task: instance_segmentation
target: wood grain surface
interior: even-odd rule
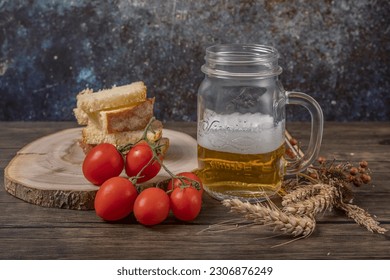
[[[200,216],[191,223],[179,222],[171,216],[162,224],[151,227],[145,227],[136,223],[135,219],[131,216],[119,222],[109,223],[103,221],[95,215],[94,211],[79,211],[37,206],[18,199],[6,192],[3,184],[4,178],[4,169],[22,147],[39,138],[78,125],[71,122],[1,122],[0,147],[0,241],[2,248],[0,252],[0,259],[390,259],[390,242],[389,235],[373,234],[355,223],[338,211],[334,211],[319,215],[315,231],[309,238],[298,240],[283,246],[273,247],[291,240],[290,236],[278,235],[265,226],[247,227],[236,226],[238,216],[231,213],[217,201],[206,195]],[[368,161],[372,172],[372,184],[356,190],[354,203],[367,210],[378,219],[383,227],[390,229],[390,123],[326,123],[321,155],[334,160],[357,162],[363,159]],[[303,143],[308,136],[310,124],[302,123],[292,123],[287,126],[288,130]],[[183,132],[196,138],[196,125],[192,123],[166,123],[164,127]],[[232,222],[218,233],[209,230],[228,221]]]
[[[7,192],[27,202],[41,206],[65,209],[84,210],[93,210],[95,194],[99,187],[92,184],[85,179],[82,172],[82,165],[85,155],[78,143],[81,136],[81,127],[62,130],[40,138],[30,143],[21,149],[5,168],[4,175],[4,185]],[[169,148],[164,159],[164,164],[171,172],[176,173],[197,169],[196,140],[190,136],[181,132],[164,129],[163,135],[170,140]],[[151,184],[169,179],[168,173],[162,168],[157,176],[142,185]],[[127,175],[123,171],[122,176]]]

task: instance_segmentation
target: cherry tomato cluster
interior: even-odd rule
[[[136,184],[145,182],[155,177],[163,165],[163,157],[155,151],[153,147],[144,140],[135,145],[123,156],[114,145],[106,143],[100,144],[95,147],[86,155],[82,167],[83,174],[87,180],[100,187],[96,194],[94,205],[96,214],[103,219],[109,221],[114,221],[122,219],[133,213],[139,223],[150,226],[161,223],[168,217],[171,210],[176,218],[183,221],[190,221],[195,219],[201,210],[203,190],[203,186],[200,179],[193,172],[182,172],[175,175],[170,173],[172,177],[169,182],[166,190],[156,187],[150,187],[138,192]],[[119,176],[124,169],[128,177]]]

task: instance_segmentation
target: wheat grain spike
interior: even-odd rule
[[[345,211],[346,215],[351,218],[357,223],[367,228],[370,232],[374,232],[382,234],[386,233],[388,230],[380,226],[379,227],[379,222],[374,219],[368,212],[361,208],[355,205],[351,204],[343,203],[342,202],[337,204],[337,207]]]
[[[290,203],[283,207],[283,211],[289,213],[293,214],[306,215],[312,215],[314,216],[319,213],[333,208],[333,206],[338,193],[336,189],[332,186],[323,184],[324,185],[315,185],[318,187],[319,193],[313,196],[309,197],[304,200],[293,202],[295,203]]]
[[[295,189],[284,196],[282,202],[282,206],[286,206],[292,203],[296,203],[296,202],[304,200],[310,197],[319,193],[322,187],[322,184],[310,185],[312,184],[308,185],[304,185]]]
[[[233,199],[229,200],[225,200],[221,203],[227,207],[230,207],[231,210],[238,213],[244,214],[246,218],[253,221],[258,224],[271,226],[276,231],[280,231],[284,233],[292,235],[295,237],[301,235],[305,237],[309,236],[314,231],[316,223],[313,216],[301,216],[288,213],[285,213],[273,204],[267,205],[259,203],[255,204],[251,204],[248,202],[243,202],[238,199]]]

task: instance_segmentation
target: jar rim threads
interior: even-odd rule
[[[201,68],[202,72],[208,75],[226,77],[256,77],[261,78],[279,75],[282,71],[282,69],[278,64],[279,53],[274,47],[256,44],[219,44],[206,48],[205,64]]]

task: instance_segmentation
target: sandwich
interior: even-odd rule
[[[77,102],[77,107],[73,109],[78,124],[84,126],[79,144],[86,153],[93,147],[101,143],[110,143],[118,147],[136,143],[142,139],[145,130],[151,120],[152,122],[146,134],[147,142],[159,144],[163,146],[162,150],[165,154],[169,144],[168,139],[162,137],[163,124],[158,120],[152,120],[154,113],[154,98],[147,98],[147,89],[143,82],[140,81],[129,84],[95,92],[89,88],[82,91],[76,96]]]

